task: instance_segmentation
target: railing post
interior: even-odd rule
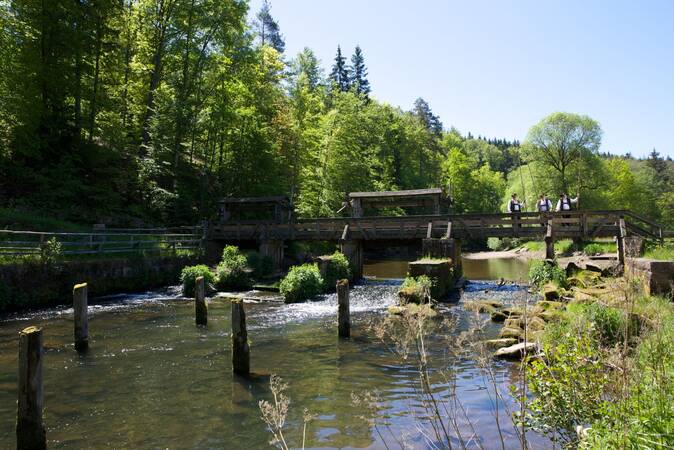
[[[622,266],[625,262],[625,238],[627,234],[625,222],[624,218],[621,217],[619,220],[619,231],[616,237],[617,243],[617,254],[618,260]]]
[[[46,449],[46,433],[43,421],[43,407],[44,403],[42,374],[43,356],[42,329],[32,326],[22,330],[19,334],[19,360],[17,416],[16,426],[17,450],[30,449]]]
[[[338,301],[338,337],[350,337],[350,317],[349,294],[349,282],[347,279],[337,280],[336,288]]]
[[[73,291],[74,328],[74,333],[75,349],[78,351],[85,351],[88,347],[88,287],[87,283],[82,283],[74,286]]]

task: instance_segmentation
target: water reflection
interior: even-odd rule
[[[528,279],[528,262],[517,258],[494,258],[474,259],[463,257],[462,261],[464,277],[469,280],[498,280],[501,278],[511,281],[524,282]],[[372,279],[384,280],[387,279],[401,279],[406,276],[408,268],[408,260],[370,260],[365,262],[364,267],[364,275]]]

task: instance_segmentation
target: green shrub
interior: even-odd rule
[[[196,265],[194,266],[185,266],[182,270],[180,279],[183,287],[183,295],[187,297],[193,297],[195,294],[194,289],[195,291],[196,280],[199,276],[203,276],[206,285],[213,283],[215,278],[208,266],[204,265]]]
[[[584,246],[583,251],[586,255],[593,255],[603,253],[603,249],[601,245],[597,243],[591,243]]]
[[[495,251],[500,251],[507,250],[519,247],[522,242],[519,238],[507,238],[509,237],[501,238],[491,237],[487,239],[487,246],[490,250]]]
[[[554,283],[561,287],[566,287],[566,272],[555,262],[545,261],[543,260],[533,261],[529,270],[529,277],[530,283],[537,286],[541,286],[550,282]]]
[[[421,275],[417,277],[406,277],[398,292],[398,296],[402,303],[414,303],[419,304],[426,303],[431,296],[431,292],[433,288],[433,280],[429,277],[425,275]]]
[[[279,286],[279,290],[287,303],[291,303],[304,301],[323,292],[324,283],[317,265],[315,264],[303,264],[305,265],[291,267],[291,269],[281,282]]]
[[[40,243],[39,247],[40,257],[41,262],[48,265],[53,264],[62,256],[62,245],[54,236],[52,238],[44,242]]]
[[[218,289],[244,289],[248,288],[252,285],[252,281],[249,275],[248,262],[247,257],[240,252],[237,246],[226,246],[223,251],[222,259],[216,270],[216,285]]]
[[[258,252],[250,252],[246,254],[247,259],[247,263],[248,267],[252,270],[253,277],[257,279],[269,276],[274,273],[274,263],[271,257],[266,255],[262,255]]]
[[[324,277],[325,288],[330,290],[334,289],[337,281],[341,279],[349,278],[351,272],[348,260],[342,253],[337,251],[331,255],[327,264],[326,273]]]
[[[645,252],[643,257],[659,260],[674,260],[674,242],[669,241],[664,243],[653,246],[647,244]]]

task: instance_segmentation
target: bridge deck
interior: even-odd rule
[[[589,238],[620,236],[620,220],[624,221],[627,233],[647,238],[662,239],[666,233],[658,224],[626,210],[610,211],[573,211],[562,213],[486,214],[436,215],[382,217],[301,219],[291,223],[232,222],[210,225],[208,232],[208,239],[228,241],[274,239],[289,240],[404,240],[450,237],[463,239],[493,237],[511,237],[541,239],[545,236],[549,219],[552,224],[555,239],[580,237]]]

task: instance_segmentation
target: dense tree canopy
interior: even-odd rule
[[[455,197],[455,211],[497,211],[503,207],[505,193],[515,190],[531,198],[536,192],[579,191],[585,207],[629,207],[670,224],[674,222],[674,172],[672,161],[661,158],[655,150],[646,161],[597,155],[601,134],[600,126],[589,117],[555,112],[532,128],[522,149],[517,141],[463,135],[453,128],[446,129],[427,101],[418,98],[408,112],[375,99],[361,48],[356,46],[349,66],[340,46],[329,76],[325,76],[322,64],[308,47],[295,56],[286,55],[282,33],[266,1],[253,23],[247,23],[247,3],[243,0],[122,0],[70,1],[0,0],[0,54],[5,66],[0,75],[0,194],[5,208],[25,209],[86,223],[103,221],[112,224],[192,224],[215,213],[215,201],[224,196],[289,195],[298,215],[335,214],[348,191],[417,188],[442,186]]]

